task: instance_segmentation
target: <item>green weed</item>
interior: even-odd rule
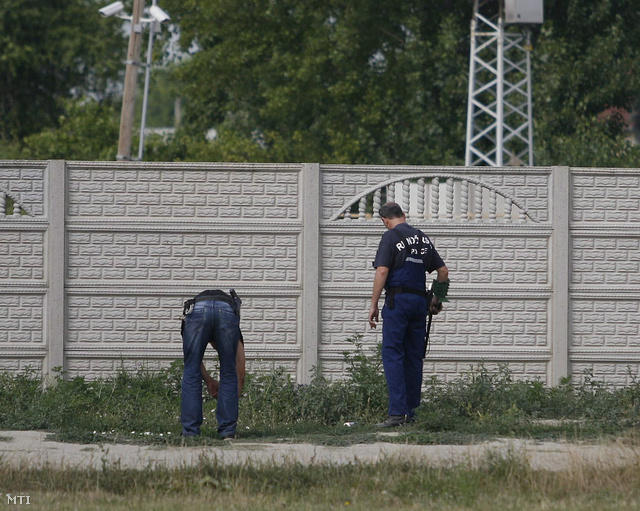
[[[246,397],[242,400],[240,413],[242,422],[258,427],[279,427],[286,425],[312,423],[332,426],[346,421],[365,422],[380,418],[386,411],[387,390],[381,363],[379,347],[371,355],[365,352],[359,336],[348,339],[354,346],[354,351],[343,353],[348,378],[343,381],[330,382],[322,375],[319,366],[315,370],[311,383],[307,385],[299,385],[281,369],[265,375],[248,377],[245,388]]]
[[[481,363],[453,381],[446,384],[433,377],[427,381],[418,413],[418,422],[431,431],[454,431],[474,434],[521,435],[540,437],[585,437],[616,433],[640,425],[640,384],[634,380],[632,385],[622,388],[614,388],[594,379],[591,373],[587,373],[581,385],[573,385],[568,378],[555,387],[547,387],[538,380],[515,380],[507,365],[500,365],[496,371],[490,371]]]
[[[581,439],[620,434],[634,430],[640,423],[640,381],[623,388],[613,388],[586,374],[582,385],[573,385],[569,379],[550,389],[539,380],[516,380],[505,364],[491,371],[481,363],[451,382],[443,382],[434,376],[425,382],[422,402],[415,423],[401,429],[401,436],[387,440],[420,443],[461,443],[498,436]],[[154,372],[141,368],[133,372],[119,371],[112,377],[89,381],[82,377],[67,378],[60,372],[46,386],[33,370],[19,374],[0,373],[0,429],[47,429],[63,440],[92,443],[122,442],[177,444],[186,442],[180,436],[180,389],[183,362],[177,360],[167,369]],[[309,385],[299,385],[282,368],[267,374],[248,375],[240,405],[239,432],[247,439],[268,438],[272,441],[289,441],[293,439],[335,445],[379,440],[373,424],[386,415],[387,391],[381,361],[380,347],[366,352],[359,336],[349,339],[354,348],[343,354],[347,377],[341,381],[328,381],[318,366]],[[217,443],[215,416],[216,401],[204,393],[204,416],[203,435],[195,443]],[[354,427],[344,428],[344,422],[354,423]]]

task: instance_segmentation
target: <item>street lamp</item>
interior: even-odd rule
[[[159,23],[167,22],[170,18],[168,14],[156,5],[156,0],[152,0],[152,5],[149,10],[150,18],[143,18],[144,0],[134,0],[132,15],[130,16],[123,13],[124,5],[121,1],[114,2],[100,9],[99,13],[104,17],[116,16],[131,22],[131,31],[127,56],[119,139],[117,160],[131,160],[131,151],[135,97],[135,92],[137,77],[137,66],[141,65],[139,61],[142,28],[144,24],[150,25],[149,41],[147,55],[140,136],[140,141],[138,153],[138,160],[142,160],[144,148],[144,133],[146,121],[148,96],[154,33],[159,30]]]

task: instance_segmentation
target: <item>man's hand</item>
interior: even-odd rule
[[[442,303],[439,302],[437,298],[434,295],[429,306],[429,310],[430,314],[435,315],[442,311],[443,307]]]
[[[219,382],[216,380],[212,378],[208,378],[205,382],[206,384],[207,390],[212,397],[217,398],[218,394],[219,386]]]
[[[369,324],[372,329],[375,329],[379,320],[379,315],[378,302],[380,298],[386,282],[389,271],[389,268],[380,265],[376,270],[370,308],[368,318]]]
[[[379,320],[379,310],[377,305],[372,305],[370,308],[368,318],[370,328],[375,329]]]

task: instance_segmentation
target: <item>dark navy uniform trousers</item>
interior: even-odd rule
[[[408,293],[394,295],[392,309],[387,302],[382,310],[383,326],[382,360],[389,393],[389,415],[405,415],[412,417],[420,403],[423,369],[423,355],[426,332],[426,321],[427,299],[419,295]]]

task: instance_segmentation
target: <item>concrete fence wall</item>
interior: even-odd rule
[[[344,376],[343,352],[354,348],[347,340],[357,334],[371,348],[380,340],[380,332],[367,330],[366,319],[374,272],[371,263],[384,228],[376,214],[381,204],[393,198],[409,213],[409,222],[427,232],[450,268],[452,301],[433,324],[432,345],[424,370],[446,380],[482,361],[488,366],[507,362],[515,375],[554,384],[567,375],[580,382],[586,370],[616,385],[628,384],[640,366],[640,170],[623,169],[411,167],[344,166],[309,164],[145,163],[48,161],[0,161],[0,370],[19,371],[29,367],[48,372],[56,367],[93,378],[121,368],[162,367],[181,357],[179,327],[182,301],[206,288],[236,289],[244,299],[242,323],[250,371],[267,371],[281,366],[304,382],[317,364],[328,378]]]

